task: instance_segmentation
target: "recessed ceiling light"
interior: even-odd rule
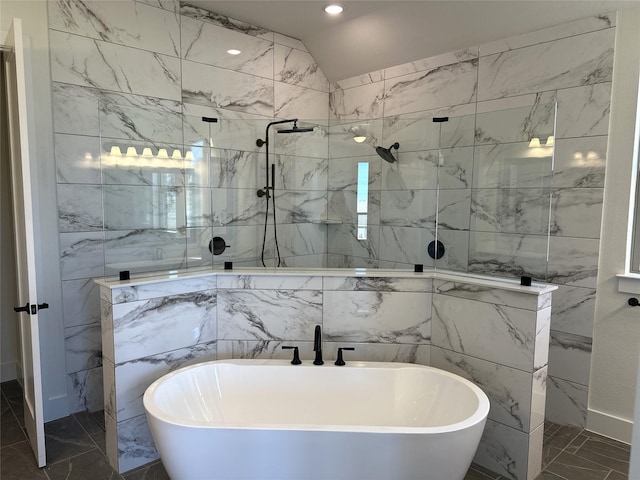
[[[342,13],[344,9],[342,6],[336,4],[332,4],[325,7],[325,12],[332,15],[336,15]]]
[[[242,53],[240,50],[234,49],[231,49],[227,50],[227,53],[231,55],[238,55]]]

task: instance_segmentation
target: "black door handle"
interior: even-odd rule
[[[24,312],[25,313],[30,314],[30,305],[28,302],[22,307],[14,307],[14,311],[18,313]]]
[[[41,304],[37,304],[38,310],[46,309],[49,308],[49,304],[47,303],[43,303]]]

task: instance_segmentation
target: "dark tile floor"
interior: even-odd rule
[[[165,480],[169,478],[161,463],[156,462],[120,475],[112,470],[105,455],[104,418],[102,413],[77,413],[65,418],[50,422],[45,425],[47,456],[47,466],[41,470],[37,467],[24,431],[22,404],[22,391],[17,381],[0,383],[0,437],[0,479],[8,480]],[[535,480],[627,480],[630,450],[628,445],[591,433],[577,427],[546,423],[542,474]],[[473,464],[464,480],[506,480],[506,478]]]

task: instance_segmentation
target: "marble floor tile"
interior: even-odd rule
[[[1,448],[0,451],[0,477],[4,480],[23,480],[27,479],[32,480],[47,480],[45,473],[38,468],[30,446],[26,441],[17,444]]]
[[[90,437],[72,415],[50,422],[45,425],[45,438],[47,453],[47,463],[52,464],[87,452],[95,448],[95,444]]]
[[[97,480],[122,480],[122,478],[110,465],[106,457],[99,449],[95,448],[87,452],[59,462],[48,465],[45,469],[45,471],[50,480],[84,480],[88,479]]]
[[[158,461],[153,463],[134,470],[128,473],[123,475],[125,480],[171,480],[161,462]]]

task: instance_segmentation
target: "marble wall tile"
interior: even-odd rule
[[[322,278],[324,291],[336,290],[337,291],[366,291],[389,292],[421,292],[425,293],[432,292],[433,280],[429,278],[407,278],[385,277],[328,277],[326,276]]]
[[[479,146],[474,148],[473,188],[541,188],[551,186],[553,162],[553,147],[529,148],[528,142]]]
[[[433,294],[432,345],[456,352],[477,357],[493,362],[530,372],[534,372],[534,350],[536,346],[536,312],[464,299],[452,303],[447,295]]]
[[[375,147],[381,143],[383,127],[383,123],[381,119],[362,120],[364,121],[347,121],[334,124],[328,127],[327,133],[328,147],[332,159],[347,157],[358,157],[371,154],[375,151]],[[366,141],[359,143],[354,141],[355,136],[362,136],[366,137]]]
[[[72,373],[67,375],[67,393],[69,400],[69,412],[72,413],[83,411],[96,412],[103,408],[103,386],[102,367]]]
[[[328,192],[327,219],[332,220],[341,221],[345,223],[356,224],[358,220],[357,213],[357,192],[349,190],[340,190],[338,191]],[[368,191],[367,216],[367,225],[380,225],[380,200],[381,192],[377,191]]]
[[[481,388],[489,397],[491,404],[488,418],[502,424],[526,433],[531,431],[531,408],[532,378],[531,374],[517,369],[508,367],[470,356],[431,346],[431,366],[457,374],[471,381]]]
[[[97,137],[100,133],[98,114],[98,94],[95,89],[62,83],[52,82],[52,101],[54,132],[83,135],[88,135]]]
[[[306,52],[308,51],[304,44],[301,40],[288,36],[282,34],[277,32],[273,32],[275,43]]]
[[[99,323],[86,325],[65,328],[65,342],[66,364],[67,373],[77,372],[102,366],[102,349],[101,328]]]
[[[291,48],[280,44],[276,44],[274,51],[273,74],[276,81],[326,92],[330,91],[328,81],[311,54],[296,48]]]
[[[328,123],[329,113],[329,108],[327,102],[327,93],[320,91],[280,82],[274,82],[274,108],[275,116],[279,118],[298,118],[302,120],[320,121],[324,124]]]
[[[228,275],[220,274],[217,277],[217,287],[219,290],[226,289],[232,289],[236,290],[240,289],[249,290],[321,290],[323,287],[323,278],[318,276],[290,276],[270,275],[266,276],[262,275],[239,275],[235,272]]]
[[[108,360],[113,365],[115,361],[115,349],[113,331],[114,327],[113,316],[113,306],[110,302],[111,297],[110,292],[103,287],[101,294],[102,297],[100,301],[101,317],[102,343],[102,347],[103,361]],[[108,299],[103,298],[108,296]]]
[[[181,145],[183,140],[182,131],[182,114],[168,109],[151,109],[145,106],[141,107],[124,106],[111,103],[100,103],[100,126],[102,138],[144,141],[152,145],[165,144]],[[121,142],[122,153],[126,151],[127,144]],[[103,144],[107,143],[103,139]],[[137,150],[141,153],[141,149]]]
[[[312,132],[299,132],[299,134],[278,134],[273,137],[273,152],[277,154],[283,154],[290,157],[307,157],[319,159],[327,159],[329,148],[327,140],[328,132],[327,134],[326,117],[298,121],[298,128],[312,128]],[[312,93],[312,97],[310,101],[315,102],[319,100],[318,104],[321,110],[325,111],[326,98],[324,99]],[[301,116],[297,106],[291,110],[291,116]]]
[[[206,181],[206,177],[202,178],[198,183],[204,187],[210,186],[216,188],[226,188],[230,189],[245,188],[249,188],[253,189],[264,188],[266,171],[265,171],[261,153],[232,150],[225,150],[211,149],[210,154],[210,171],[209,182]]]
[[[545,43],[551,41],[609,28],[615,26],[616,20],[615,14],[604,14],[600,15],[562,24],[507,38],[479,45],[480,55],[484,56],[525,47],[541,43]]]
[[[415,227],[426,227],[435,228],[436,218],[437,194],[436,190],[408,190],[381,191],[380,225],[388,226]]]
[[[54,134],[54,146],[56,166],[57,183],[88,184],[98,184],[101,182],[100,167],[100,143],[98,137],[60,134]]]
[[[115,365],[117,418],[119,422],[145,413],[142,399],[146,389],[156,380],[168,373],[192,364],[214,360],[216,359],[216,342],[206,343],[187,348],[180,349],[122,363]]]
[[[185,3],[181,3],[180,8],[180,15],[196,19],[216,25],[225,27],[227,29],[268,40],[273,42],[273,32],[261,27],[253,25],[237,20],[225,16],[208,10]]]
[[[60,259],[62,280],[67,280],[96,277],[100,277],[104,275],[104,234],[101,232],[83,232],[79,233],[60,233]]]
[[[108,185],[104,187],[105,229],[113,230],[136,229],[150,229],[157,228],[174,230],[185,226],[185,190],[181,187]]]
[[[176,100],[180,100],[180,62],[177,58],[73,35],[50,31],[52,81],[78,85]],[[147,78],[154,78],[154,82],[149,82]]]
[[[471,190],[448,190],[440,189],[437,202],[438,208],[438,216],[437,218],[438,228],[443,228],[447,230],[469,230],[470,225],[469,220],[471,209]]]
[[[558,110],[556,124],[556,138],[584,137],[588,136],[607,135],[608,131],[611,95],[611,83],[599,83],[597,84],[558,90]]]
[[[321,291],[315,290],[219,290],[218,295],[218,305],[220,317],[218,327],[218,338],[222,340],[311,340],[313,336],[313,326],[322,322],[323,295]],[[304,315],[299,314],[304,311]]]
[[[589,381],[592,345],[592,339],[589,337],[583,337],[567,333],[552,331],[549,347],[549,375],[583,385],[588,385]]]
[[[58,205],[58,223],[60,232],[78,232],[101,231],[103,227],[102,187],[97,185],[59,184],[57,189]]]
[[[462,272],[467,272],[469,268],[469,240],[470,236],[469,231],[449,230],[440,227],[437,231],[437,239],[445,245],[445,251],[442,258],[435,260],[431,260],[430,254],[425,265],[431,262],[437,269],[441,269]]]
[[[281,341],[275,340],[223,340],[218,342],[217,360],[234,359],[276,359],[287,360],[292,358],[292,354],[291,350],[283,350],[282,346],[291,345],[288,340]],[[314,358],[313,341],[296,341],[294,345],[299,347],[299,355],[301,360],[305,363]]]
[[[329,341],[352,342],[419,344],[429,343],[431,335],[431,294],[407,292],[339,291],[324,291],[323,317],[324,333]]]
[[[536,329],[534,357],[534,371],[542,368],[548,365],[550,337],[551,311],[551,307],[549,306],[537,311],[536,318]]]
[[[475,285],[458,282],[454,282],[434,279],[433,284],[434,292],[441,294],[446,295],[500,305],[510,306],[533,311],[538,310],[538,295],[534,295],[493,288],[480,285]],[[554,303],[554,312],[555,310],[555,301]]]
[[[547,275],[547,250],[548,240],[546,235],[533,235],[481,232],[471,231],[469,245],[469,271],[480,274],[511,278],[518,278],[523,275],[531,276],[537,281],[551,280],[551,274]]]
[[[399,155],[401,153],[420,153],[426,150],[435,150],[441,146],[441,125],[430,118],[424,118],[416,115],[407,114],[390,117],[386,116],[383,121],[384,135],[374,146],[380,144],[385,147],[398,142],[401,148],[395,153]],[[405,155],[403,155],[403,165],[405,162]]]
[[[226,27],[183,16],[181,26],[181,58],[187,60],[271,79],[274,79],[274,46],[272,41],[226,28]],[[242,52],[238,55],[229,55],[226,51],[230,49],[236,49]]]
[[[576,425],[584,428],[586,424],[588,393],[588,386],[583,385],[550,376],[548,377],[546,406],[546,419],[552,422],[568,425]]]
[[[217,287],[218,276],[204,276],[200,277],[188,278],[164,282],[155,282],[130,286],[124,286],[111,289],[111,297],[114,304],[143,300],[186,293],[190,292],[212,290]]]
[[[384,70],[384,76],[386,80],[405,75],[434,69],[438,67],[449,65],[471,60],[477,59],[478,55],[478,47],[472,47],[470,48],[462,49],[431,57],[391,67]]]
[[[455,148],[448,148],[439,150],[437,159],[438,171],[438,182],[441,189],[465,189],[471,187],[474,170],[474,149],[471,147],[457,147]]]
[[[249,113],[270,116],[274,116],[274,103],[273,82],[264,78],[188,61],[181,61],[183,75],[182,84],[182,100],[187,103],[209,106]]]
[[[595,308],[595,302],[596,292],[595,288],[586,288],[563,285],[558,285],[558,290],[553,292],[553,312],[551,328],[556,331],[568,333],[585,337],[592,337],[593,333],[593,323]]]
[[[256,266],[261,266],[260,258],[262,249],[262,241],[264,233],[264,227],[259,225],[233,226],[214,227],[202,229],[193,229],[193,240],[189,236],[188,255],[187,262],[189,265],[191,261],[199,256],[205,258],[211,255],[208,248],[209,243],[213,237],[218,236],[225,240],[227,247],[223,253],[219,255],[213,256],[212,261],[214,266],[222,267],[225,261],[231,261],[238,265],[242,264],[247,267]],[[196,248],[199,250],[191,251]]]
[[[146,186],[147,190],[158,187],[162,188],[181,187],[185,184],[185,164],[183,160],[178,158],[170,158],[176,150],[181,157],[184,150],[178,145],[157,144],[153,145],[145,142],[110,140],[103,140],[101,159],[102,169],[102,185],[110,185],[114,187],[104,187],[108,190],[115,188],[128,188],[130,194],[134,192],[144,192],[144,189],[139,190],[135,188],[122,186],[129,185]],[[121,155],[117,151],[112,154],[111,150],[115,146],[121,149]],[[167,152],[163,159],[158,156],[162,154],[159,149],[163,149]],[[106,208],[109,214],[110,206],[106,204]],[[151,149],[150,153],[144,149]],[[105,199],[111,198],[108,194]]]
[[[106,275],[116,275],[123,270],[128,270],[132,273],[177,269],[184,268],[187,243],[187,239],[182,230],[178,231],[161,229],[137,229],[135,230],[117,230],[105,232],[105,245],[104,258]]]
[[[278,155],[276,159],[276,187],[280,189],[287,190],[321,191],[326,195],[328,171],[328,161],[326,158],[322,159],[296,156]]]
[[[470,226],[471,230],[544,235],[549,231],[549,207],[551,193],[550,189],[532,188],[502,188],[500,189],[474,189],[472,193]]]
[[[369,258],[347,255],[327,253],[326,268],[387,268],[391,269],[395,268],[399,268],[400,263],[388,262],[383,262],[373,258]],[[405,264],[401,267],[409,268],[409,264]]]
[[[522,479],[532,479],[536,477],[527,475],[529,464],[528,453],[531,435],[506,426],[492,420],[487,420],[484,432],[474,459],[474,462],[511,480]],[[543,439],[540,438],[540,445]]]
[[[325,236],[326,226],[314,223],[295,223],[291,224],[279,224],[277,233],[279,249],[282,256],[313,255],[323,255],[327,250],[327,241]],[[268,240],[268,246],[275,247],[273,240]]]
[[[551,235],[589,238],[600,238],[603,196],[603,189],[597,188],[563,188],[553,190],[551,206],[550,231]]]
[[[105,358],[103,364],[103,377],[104,399],[104,411],[107,417],[113,418],[117,418],[116,403],[115,367],[111,361]]]
[[[384,109],[384,115],[389,116],[453,105],[470,103],[476,101],[477,75],[477,60],[471,60],[443,66],[416,73],[385,80]]]
[[[115,354],[114,359],[116,364],[164,352],[210,342],[216,340],[216,295],[210,291],[202,291],[128,303],[113,305]],[[150,335],[150,324],[153,331],[163,331],[163,336]]]
[[[390,226],[381,226],[379,232],[379,245],[378,250],[379,254],[378,258],[409,265],[422,264],[426,267],[433,266],[433,260],[427,255],[427,245],[436,238],[434,228]]]
[[[178,57],[180,41],[179,35],[180,27],[179,18],[175,13],[131,1],[109,2],[74,2],[66,0],[57,0],[49,4],[49,28],[52,29],[140,49]]]
[[[357,191],[358,183],[358,165],[361,163],[368,163],[369,184],[369,191],[381,189],[380,181],[382,174],[381,157],[371,155],[364,157],[354,157],[338,159],[329,159],[328,170],[328,190],[332,191],[345,190]]]
[[[64,327],[92,324],[100,321],[101,312],[100,309],[100,287],[91,279],[81,279],[79,280],[70,280],[62,282],[62,295],[63,301],[64,323]]]
[[[315,254],[299,255],[287,257],[281,257],[281,265],[285,267],[300,268],[326,268],[326,252]]]
[[[212,218],[211,189],[207,188],[193,187],[189,187],[185,189],[185,201],[187,206],[186,211],[186,226],[189,228],[211,226]]]
[[[339,89],[346,90],[354,87],[376,83],[384,80],[384,70],[378,70],[361,75],[352,77],[345,79],[336,81],[336,86],[330,91],[335,91]]]
[[[118,461],[118,472],[125,472],[133,469],[137,467],[151,462],[159,458],[146,417],[146,415],[142,415],[117,423],[117,429]]]
[[[543,427],[545,420],[546,396],[548,372],[548,367],[546,366],[535,371],[532,379],[531,402],[531,417],[530,430],[535,430]]]
[[[265,215],[265,203],[264,198],[257,197],[255,189],[222,189],[214,188],[212,191],[212,213],[211,224],[223,226],[234,225],[258,225],[263,224]]]
[[[597,267],[599,243],[599,239],[592,239],[552,236],[549,240],[549,255],[548,280],[552,283],[592,288],[596,288]]]
[[[598,136],[567,139],[561,139],[556,142],[554,154],[554,165],[553,186],[571,188],[604,188],[604,177],[607,154],[607,136]]]
[[[478,100],[485,100],[591,84],[611,81],[613,59],[614,29],[607,29],[496,54],[480,57],[478,79]],[[536,68],[531,67],[535,64]]]
[[[529,142],[533,137],[537,137],[544,142],[549,136],[554,134],[556,115],[555,102],[541,102],[539,97],[531,106],[479,113],[476,118],[475,140],[477,144],[490,144],[516,142]]]
[[[137,2],[142,3],[167,10],[176,13],[178,13],[180,9],[180,0],[136,0]]]
[[[375,119],[383,116],[384,81],[351,88],[347,90],[339,90],[329,94],[329,108],[331,118],[341,120]]]

